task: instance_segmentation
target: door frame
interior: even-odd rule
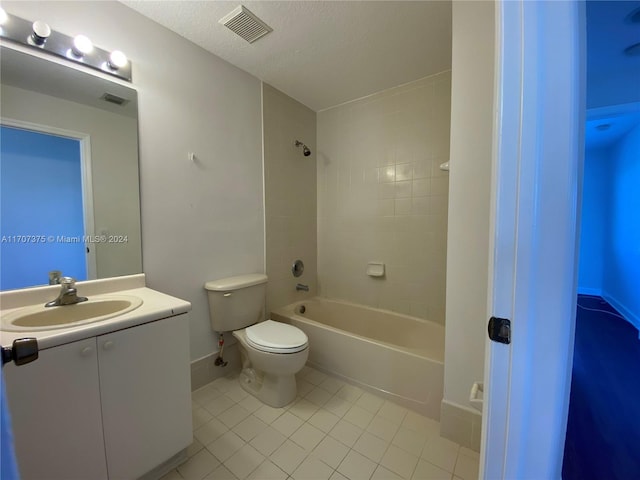
[[[91,148],[90,135],[85,133],[60,128],[6,117],[0,117],[0,124],[4,126],[73,139],[78,141],[80,146],[81,183],[83,200],[83,217],[85,238],[89,238],[95,236],[95,227],[93,198],[91,158]],[[97,279],[96,244],[85,242],[87,280]]]
[[[479,478],[492,479],[561,478],[573,356],[577,283],[579,223],[581,198],[586,92],[586,26],[584,2],[531,2],[522,0],[496,2],[496,71],[492,187],[491,246],[489,268],[488,315],[511,319],[511,345],[503,345],[485,339],[485,396]]]

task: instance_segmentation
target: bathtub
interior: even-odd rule
[[[329,373],[434,419],[440,419],[440,406],[443,395],[444,371],[444,327],[437,323],[387,311],[341,301],[315,297],[271,311],[271,319],[295,325],[308,335],[310,348],[308,364],[315,368]]]

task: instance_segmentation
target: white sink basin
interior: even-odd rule
[[[53,307],[35,306],[22,308],[2,316],[0,329],[8,331],[30,331],[49,330],[72,327],[105,320],[128,313],[142,305],[142,299],[135,296],[115,295],[92,298],[85,302],[69,305]]]

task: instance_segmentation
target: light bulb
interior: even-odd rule
[[[108,63],[109,67],[115,70],[126,66],[128,62],[126,55],[122,51],[116,50],[110,54]]]
[[[44,44],[51,34],[51,29],[47,23],[40,21],[35,21],[32,25],[32,32],[31,39],[35,45],[39,46]]]
[[[4,9],[0,7],[0,25],[4,25],[8,20],[8,15]]]
[[[72,50],[73,54],[78,57],[82,57],[89,53],[93,50],[93,45],[90,39],[83,35],[79,35],[74,38]]]

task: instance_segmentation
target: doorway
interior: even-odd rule
[[[615,479],[637,478],[640,473],[640,458],[637,453],[640,442],[640,407],[636,400],[640,393],[637,371],[640,366],[640,341],[637,336],[640,325],[640,299],[638,293],[640,277],[640,193],[637,187],[640,183],[640,104],[635,108],[626,108],[627,113],[596,117],[587,121],[584,173],[578,292],[573,370],[563,468],[563,480],[608,478]]]
[[[3,121],[0,132],[0,259],[0,291],[49,283],[49,271],[59,271],[78,280],[90,279],[93,264],[90,245],[85,242],[92,227],[91,193],[87,140],[38,130],[36,126],[19,126]]]
[[[639,477],[640,409],[636,399],[640,392],[637,372],[640,367],[640,296],[638,292],[640,281],[640,161],[640,61],[630,48],[636,44],[640,18],[640,2],[593,1],[586,4],[587,72],[587,113],[583,178],[576,325],[571,388],[562,476],[564,480],[600,478],[622,479]]]

